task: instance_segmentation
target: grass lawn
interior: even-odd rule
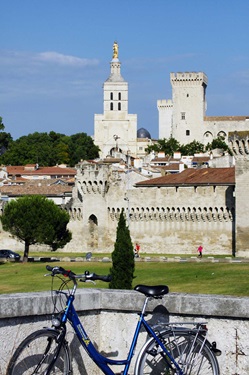
[[[147,262],[136,262],[134,285],[139,284],[149,284],[153,285],[160,284],[165,284],[169,286],[171,292],[203,294],[218,294],[238,296],[249,296],[249,263],[215,263],[209,262],[187,263]],[[8,263],[0,264],[0,293],[36,292],[50,290],[51,282],[51,278],[43,275],[48,272],[45,270],[46,263],[35,262],[33,263]],[[67,269],[71,269],[76,273],[82,273],[86,270],[100,274],[108,274],[112,263],[96,262],[87,262],[82,263],[78,262],[55,262],[50,265],[59,265]],[[79,287],[94,288],[108,288],[108,284],[98,281],[95,285],[91,283],[79,283]]]

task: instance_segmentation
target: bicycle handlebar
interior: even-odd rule
[[[70,270],[66,270],[62,267],[57,267],[59,266],[54,267],[48,266],[47,264],[46,269],[51,272],[51,276],[54,276],[60,274],[66,277],[68,277],[72,280],[79,279],[84,282],[89,280],[90,281],[94,281],[98,280],[106,282],[110,282],[111,280],[111,276],[109,275],[98,275],[94,273],[89,273],[89,271],[85,271],[84,274],[81,274],[77,275],[73,272]]]

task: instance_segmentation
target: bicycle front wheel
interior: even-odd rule
[[[173,375],[177,374],[192,375],[218,375],[220,374],[217,360],[210,348],[210,344],[201,337],[186,331],[166,331],[160,334],[160,338],[169,353],[178,365],[182,372],[173,364],[168,355],[164,353],[160,346],[156,342],[153,338],[149,339],[142,348],[137,359],[135,369],[135,375]]]
[[[7,371],[7,375],[26,375],[37,374],[41,375],[46,373],[49,365],[52,361],[58,347],[58,343],[57,339],[59,333],[53,330],[45,329],[33,333],[30,335],[19,345],[9,363]],[[50,374],[69,375],[70,373],[70,359],[69,350],[65,341],[62,345],[59,355],[50,373]]]

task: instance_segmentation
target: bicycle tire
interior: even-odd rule
[[[204,338],[201,336],[196,337],[196,334],[185,330],[173,332],[168,330],[160,333],[160,338],[171,355],[176,361],[183,372],[184,375],[220,375],[218,362],[216,357],[210,348],[211,346],[208,341],[204,342]],[[144,345],[138,355],[135,366],[135,375],[174,375],[179,374],[179,371],[171,364],[169,359],[162,354],[162,349],[159,347],[154,338],[150,338]]]
[[[10,361],[7,370],[7,375],[23,375],[40,374],[38,375],[46,374],[46,371],[53,358],[55,351],[58,346],[57,337],[58,339],[59,332],[51,329],[42,329],[31,334],[26,338],[23,341],[17,348]],[[59,355],[50,373],[50,374],[67,375],[71,374],[71,365],[69,349],[66,342],[63,342]]]

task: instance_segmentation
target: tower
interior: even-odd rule
[[[164,138],[169,139],[172,134],[172,119],[173,105],[172,100],[168,99],[170,100],[158,100],[157,102],[157,106],[159,114],[159,139],[163,139]]]
[[[194,139],[202,142],[203,134],[203,124],[206,108],[206,98],[207,76],[202,72],[186,72],[184,73],[171,73],[170,77],[172,88],[173,111],[172,116],[172,136],[178,140],[182,144],[186,144],[192,142]]]
[[[114,155],[118,151],[125,153],[123,154],[129,153],[136,155],[137,122],[137,115],[133,114],[128,114],[128,84],[121,75],[121,64],[118,57],[118,46],[117,42],[114,42],[113,47],[113,55],[110,64],[110,75],[103,85],[103,114],[95,114],[94,119],[94,143],[101,149],[100,157],[104,158],[108,155]]]
[[[203,135],[204,131],[203,127],[206,108],[206,98],[207,76],[202,72],[187,72],[183,73],[171,73],[170,78],[172,89],[172,100],[157,100],[157,106],[159,114],[159,139],[172,137],[178,140],[182,144],[186,144],[196,140],[203,143]]]

